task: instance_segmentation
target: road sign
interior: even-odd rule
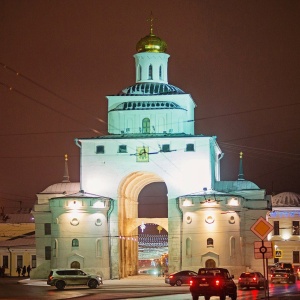
[[[273,258],[273,251],[272,242],[262,241],[257,241],[255,242],[254,243],[254,253],[255,259],[272,258]]]
[[[282,258],[282,250],[275,250],[275,258]]]
[[[262,217],[261,217],[252,225],[251,230],[254,233],[262,240],[264,240],[267,236],[273,229],[273,226]]]

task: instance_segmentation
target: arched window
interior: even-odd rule
[[[55,239],[54,244],[54,249],[53,256],[56,257],[58,256],[58,243],[57,239]]]
[[[235,256],[235,252],[236,246],[235,239],[234,237],[230,237],[230,256],[233,257]]]
[[[151,80],[153,79],[153,69],[152,65],[149,65],[149,68],[148,79]]]
[[[159,79],[162,80],[163,79],[163,75],[162,64],[159,68]]]
[[[148,118],[144,118],[142,122],[142,133],[150,133],[150,119]]]
[[[189,256],[190,257],[192,253],[192,241],[190,237],[186,239],[186,256]]]
[[[80,267],[80,263],[77,261],[73,261],[70,265],[71,268],[74,269],[72,268],[79,269]]]
[[[98,257],[102,257],[102,240],[100,239],[99,238],[96,242],[96,256]]]
[[[212,259],[208,259],[205,263],[205,267],[208,268],[215,268],[216,266],[216,262]]]
[[[207,247],[213,247],[214,243],[214,242],[212,238],[208,238],[207,241]]]
[[[79,243],[78,239],[73,239],[72,242],[72,247],[79,247]]]
[[[138,80],[140,81],[142,77],[142,68],[140,64],[138,67]]]

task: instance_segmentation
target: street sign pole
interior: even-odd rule
[[[265,261],[265,254],[267,249],[266,248],[264,245],[264,241],[262,239],[262,247],[260,249],[263,256],[263,268],[264,276],[267,280],[268,283],[268,277],[266,277]],[[267,298],[267,289],[269,289],[269,284],[267,284],[267,288],[265,285],[264,289],[265,299],[270,299],[269,298],[269,297]]]
[[[259,247],[259,251],[262,256],[263,262],[263,267],[264,277],[265,277],[267,281],[267,285],[264,289],[265,297],[265,299],[269,299],[269,285],[268,270],[266,270],[266,262],[268,268],[268,263],[267,259],[271,257],[273,257],[273,252],[269,253],[268,248],[270,247],[266,246],[267,245],[271,243],[267,241],[265,245],[264,241],[264,240],[267,236],[273,229],[273,226],[264,219],[265,218],[260,217],[252,226],[251,228],[252,232],[256,234],[261,240],[261,246]],[[255,242],[255,244],[259,244],[259,242]],[[254,249],[258,251],[258,248]],[[262,258],[260,257],[255,257],[258,258]],[[257,255],[257,253],[254,254]]]

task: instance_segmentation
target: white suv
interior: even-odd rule
[[[87,274],[81,270],[79,269],[53,269],[48,276],[47,284],[51,286],[55,286],[57,289],[62,290],[67,286],[82,285],[86,285],[90,288],[96,288],[100,285],[103,284],[102,279],[99,275],[93,275]]]

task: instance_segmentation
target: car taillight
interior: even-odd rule
[[[53,278],[53,276],[49,276],[49,279],[52,280]]]
[[[220,285],[220,281],[218,280],[215,281],[216,286],[219,286]]]
[[[193,280],[190,280],[189,285],[192,286],[193,284]]]
[[[253,277],[253,280],[256,281],[258,279],[255,277]]]
[[[171,279],[175,276],[172,275],[170,275],[169,278]]]
[[[238,280],[241,281],[241,277],[240,276]]]

